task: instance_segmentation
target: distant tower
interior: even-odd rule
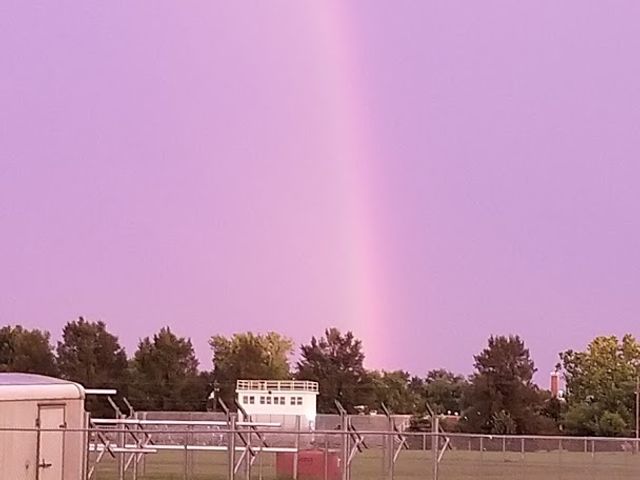
[[[555,371],[551,373],[550,382],[550,388],[551,394],[553,398],[558,398],[560,395],[560,373],[557,371]]]

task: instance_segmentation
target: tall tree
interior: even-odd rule
[[[57,375],[57,369],[49,332],[43,331],[37,329],[29,330],[19,326],[5,326],[0,329],[0,372],[18,372],[39,374],[53,376]]]
[[[343,335],[336,327],[325,330],[325,335],[318,339],[313,336],[309,344],[301,346],[301,358],[297,365],[297,378],[307,380],[313,380],[319,382],[318,410],[322,413],[330,413],[335,412],[334,399],[338,399],[347,410],[354,411],[354,407],[361,405],[366,405],[370,402],[372,387],[364,365],[364,355],[361,341],[355,338],[351,331]]]
[[[203,410],[206,406],[206,378],[198,373],[198,363],[190,339],[178,337],[166,326],[151,338],[147,337],[141,340],[131,362],[132,381],[130,394],[134,407],[140,410]]]
[[[209,341],[213,354],[213,374],[217,392],[230,406],[234,395],[236,381],[240,379],[255,380],[263,379],[270,380],[281,380],[291,378],[289,360],[293,348],[293,341],[275,332],[269,332],[265,334],[255,334],[251,332],[235,334],[229,338],[219,335],[213,336]]]
[[[539,389],[531,382],[535,371],[534,363],[523,341],[517,336],[491,336],[488,341],[488,347],[474,357],[476,370],[464,401],[468,404],[461,421],[462,428],[468,431],[502,434],[522,433],[537,433],[545,419],[539,413],[542,408],[542,399]]]
[[[63,329],[62,340],[58,342],[57,349],[58,363],[61,375],[65,378],[80,383],[86,387],[95,388],[101,388],[114,387],[120,389],[126,385],[125,380],[128,365],[125,350],[120,345],[117,337],[108,331],[104,322],[88,322],[82,317],[75,321],[68,322]]]
[[[128,384],[128,363],[126,353],[120,345],[116,336],[108,332],[105,323],[101,321],[95,322],[86,321],[82,316],[78,319],[67,323],[63,329],[62,340],[58,342],[57,349],[58,366],[62,377],[79,383],[88,388],[115,388],[119,395],[126,395]],[[87,403],[87,408],[94,416],[105,416],[112,413],[112,409],[103,398],[88,398]]]
[[[614,336],[595,337],[584,352],[568,350],[560,354],[566,382],[568,411],[565,417],[565,428],[570,433],[589,435],[622,435],[630,432],[634,417],[634,395],[637,377],[640,372],[640,345],[632,335],[626,335],[620,340]]]

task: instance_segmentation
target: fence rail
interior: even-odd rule
[[[351,418],[344,418],[340,429],[309,430],[282,428],[277,424],[255,426],[248,422],[236,422],[233,417],[230,422],[210,421],[151,420],[133,422],[128,419],[95,420],[91,428],[77,429],[0,428],[1,448],[6,452],[10,441],[15,452],[16,445],[37,445],[33,440],[46,432],[63,432],[66,437],[81,434],[86,440],[86,459],[77,459],[84,464],[85,478],[104,480],[189,480],[284,479],[351,480],[411,480],[514,479],[635,479],[640,478],[639,442],[634,438],[481,435],[407,432],[392,428],[391,421],[387,430],[357,430],[352,428]],[[0,455],[2,462],[10,461],[10,457]],[[309,467],[317,476],[309,476]]]

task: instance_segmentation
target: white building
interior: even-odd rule
[[[300,417],[300,427],[313,429],[315,425],[318,388],[318,383],[311,381],[242,380],[237,380],[236,393],[238,402],[254,421],[280,422],[284,426],[291,427],[295,421],[296,417]]]
[[[86,434],[82,432],[65,431],[67,429],[82,429],[87,427],[87,416],[84,409],[85,389],[78,384],[44,376],[18,373],[0,373],[0,478],[5,479],[38,480],[80,480],[84,478],[86,463]],[[25,431],[11,430],[6,429],[25,429]]]

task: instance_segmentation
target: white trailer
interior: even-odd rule
[[[83,480],[86,470],[87,452],[86,433],[79,431],[68,431],[74,429],[83,429],[87,427],[87,416],[84,408],[85,390],[81,385],[55,378],[31,374],[15,373],[0,373],[0,478],[20,480]]]

